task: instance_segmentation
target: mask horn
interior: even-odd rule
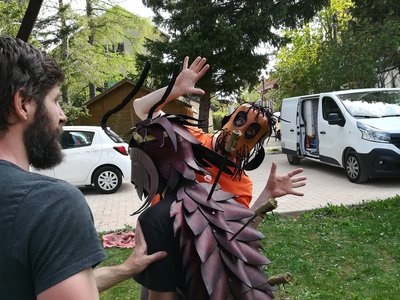
[[[39,12],[42,5],[43,0],[30,0],[26,11],[22,21],[18,32],[16,37],[26,42],[27,42],[31,33]]]
[[[245,170],[247,171],[251,171],[257,168],[261,165],[263,161],[265,156],[265,152],[264,148],[261,147],[260,149],[252,160],[247,163],[244,167]]]
[[[229,120],[233,114],[235,111],[236,111],[237,107],[233,112],[228,115],[226,115],[222,118],[221,123],[221,128],[225,127],[224,126]]]
[[[175,83],[176,79],[179,74],[179,68],[176,66],[175,66],[173,74],[168,86],[161,99],[154,105],[150,108],[147,119],[151,119],[154,112],[156,108],[166,101],[167,98],[172,90],[173,87]]]
[[[232,115],[226,115],[222,118],[221,123],[221,128],[225,127],[224,126],[229,120],[231,116]]]
[[[144,83],[145,80],[151,67],[151,66],[150,62],[146,62],[145,66],[139,78],[139,79],[130,93],[123,99],[121,103],[112,109],[106,112],[103,116],[101,122],[101,126],[103,130],[107,131],[107,125],[106,125],[108,120],[111,115],[119,111],[127,105],[138,92]]]

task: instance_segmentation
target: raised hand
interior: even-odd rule
[[[302,168],[298,168],[287,173],[281,176],[277,176],[277,166],[275,162],[273,162],[271,168],[270,175],[267,182],[265,189],[269,192],[270,196],[275,198],[290,194],[298,196],[302,196],[305,194],[295,189],[306,185],[306,177],[302,176],[296,176],[304,171]]]
[[[186,94],[197,94],[201,95],[205,93],[203,90],[194,86],[204,75],[208,70],[210,65],[206,64],[206,59],[199,56],[193,61],[188,68],[189,58],[190,57],[186,56],[183,62],[183,66],[182,70],[178,76],[175,83],[174,88],[172,94],[179,96]]]

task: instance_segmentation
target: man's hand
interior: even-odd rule
[[[147,255],[147,245],[142,232],[139,221],[138,220],[135,232],[135,250],[131,254],[125,261],[123,264],[126,269],[133,275],[139,273],[144,270],[147,266],[156,261],[166,257],[167,253],[163,251],[156,252],[150,255]]]
[[[185,56],[183,63],[183,67],[175,82],[175,84],[172,92],[174,96],[180,96],[186,94],[195,94],[204,95],[204,90],[197,88],[195,88],[195,84],[202,78],[209,68],[209,64],[206,64],[206,59],[201,57],[197,57],[188,68],[189,56]]]
[[[108,289],[117,284],[125,280],[130,278],[135,274],[139,273],[145,269],[150,264],[167,256],[167,253],[163,251],[156,252],[150,255],[147,255],[147,245],[138,221],[135,233],[135,239],[136,245],[135,249],[127,259],[122,264],[113,266],[107,266],[94,269],[94,275],[98,291],[101,292]]]
[[[305,194],[294,189],[307,185],[306,184],[306,177],[302,176],[303,177],[295,177],[304,171],[302,168],[298,168],[285,174],[286,175],[279,176],[276,174],[277,166],[275,162],[273,162],[271,168],[270,174],[265,188],[268,192],[270,196],[275,198],[290,194],[298,196],[302,196]]]

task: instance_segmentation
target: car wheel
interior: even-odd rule
[[[356,152],[352,151],[351,151],[347,153],[345,161],[345,168],[347,176],[350,181],[354,183],[362,183],[367,181],[368,177],[365,173],[365,170],[362,169],[359,157]]]
[[[102,167],[97,170],[94,174],[93,178],[93,182],[96,188],[102,193],[106,194],[110,194],[116,192],[120,187],[122,183],[122,176],[119,170],[114,167],[106,166],[108,167]]]
[[[299,165],[301,160],[301,158],[296,155],[287,154],[287,158],[288,162],[292,165]]]

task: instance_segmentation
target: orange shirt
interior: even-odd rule
[[[240,180],[233,180],[231,175],[222,172],[218,181],[219,186],[225,191],[237,195],[236,199],[234,200],[246,207],[249,208],[252,197],[252,191],[253,185],[251,180],[246,174],[242,174]],[[205,133],[200,129],[195,127],[190,126],[186,126],[195,137],[205,146],[210,149],[212,149],[213,134]],[[213,183],[218,173],[219,168],[214,166],[210,166],[212,167],[205,168],[210,174],[205,175],[201,174],[196,174],[196,180],[199,182],[204,182]],[[156,204],[160,199],[160,195],[156,195],[152,201],[152,205]]]
[[[234,200],[248,208],[252,199],[252,187],[253,185],[251,180],[245,173],[241,176],[240,180],[233,180],[231,175],[224,173],[222,173],[218,181],[219,186],[225,191],[238,195]],[[187,127],[196,138],[205,146],[210,149],[212,149],[213,134],[205,133],[202,130],[195,127],[187,126]],[[199,182],[206,182],[213,183],[217,175],[219,168],[214,166],[208,168],[204,168],[211,174],[209,175],[196,174],[196,180]]]

